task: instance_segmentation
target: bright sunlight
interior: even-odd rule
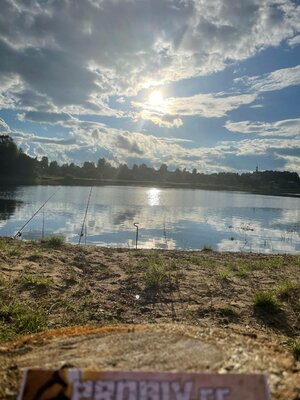
[[[148,101],[151,106],[158,106],[162,104],[163,102],[163,97],[161,91],[157,90],[156,90],[152,92],[151,92],[148,98]]]

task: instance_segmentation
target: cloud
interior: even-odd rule
[[[287,137],[300,136],[300,117],[295,119],[290,119],[271,122],[244,121],[237,122],[227,121],[224,126],[228,130],[235,133],[250,134],[255,134],[259,136],[274,136]]]
[[[154,84],[161,84],[207,74],[223,70],[229,63],[243,60],[270,46],[276,46],[299,32],[299,18],[300,8],[296,3],[289,0],[276,1],[266,0],[225,1],[221,0],[191,0],[187,1],[173,0],[132,0],[128,1],[92,0],[83,0],[76,2],[65,0],[39,1],[3,0],[1,4],[0,27],[0,73],[3,80],[15,80],[18,84],[0,92],[0,101],[3,106],[25,110],[76,113],[117,114],[116,110],[112,110],[107,106],[109,97],[113,95],[120,98],[136,94],[141,88]]]
[[[277,154],[277,157],[285,161],[285,169],[291,171],[300,171],[300,156],[288,155]]]
[[[287,155],[294,151],[300,152],[300,138],[290,139],[283,139],[267,138],[269,139],[261,138],[256,138],[254,139],[245,139],[238,142],[223,141],[219,143],[219,147],[225,152],[235,154],[235,156],[241,156],[252,155],[257,156],[266,155],[273,156],[275,151],[279,154],[280,152],[285,151]]]
[[[273,71],[273,72],[262,75],[261,76],[245,77],[235,79],[236,82],[244,84],[249,90],[256,92],[265,92],[270,91],[281,90],[286,88],[290,86],[295,86],[300,84],[300,65],[289,68],[285,68]]]
[[[0,119],[0,134],[2,135],[9,134],[11,131],[10,127],[7,124],[1,117]]]
[[[172,137],[159,137],[138,132],[130,132],[122,129],[112,128],[97,122],[71,120],[70,131],[66,138],[58,137],[46,137],[15,131],[11,133],[17,143],[28,155],[40,157],[46,155],[52,160],[57,160],[61,162],[75,162],[80,164],[84,160],[96,161],[103,156],[114,165],[121,163],[128,163],[128,165],[145,163],[150,166],[159,167],[162,163],[166,163],[170,169],[185,168],[191,170],[196,167],[198,171],[206,173],[233,171],[238,172],[254,169],[258,163],[262,169],[272,169],[275,164],[276,169],[284,170],[290,168],[299,172],[297,161],[300,150],[300,138],[296,137],[282,138],[252,138],[239,141],[220,141],[213,147],[190,147],[190,140],[180,139]],[[294,126],[294,121],[285,121],[285,126]],[[249,131],[259,128],[248,127]]]
[[[250,94],[232,95],[225,93],[216,93],[214,94],[200,94],[189,97],[182,97],[170,98],[163,100],[162,104],[155,106],[149,105],[148,103],[132,102],[132,105],[137,108],[141,108],[142,110],[139,114],[140,118],[149,120],[160,126],[171,127],[180,127],[183,123],[181,117],[188,116],[201,116],[209,118],[225,116],[227,112],[231,111],[238,108],[243,105],[250,104],[256,99],[256,94]]]
[[[64,113],[54,113],[46,112],[28,111],[30,112],[22,113],[18,114],[17,116],[20,121],[29,121],[48,124],[55,124],[59,123],[61,124],[67,121],[71,121],[75,119],[74,118],[68,114]]]
[[[287,42],[290,47],[292,47],[296,46],[300,44],[300,35],[297,35],[295,36],[287,41]]]

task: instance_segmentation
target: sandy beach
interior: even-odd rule
[[[287,255],[267,255],[243,253],[220,253],[209,251],[196,251],[131,250],[86,246],[75,246],[53,241],[37,242],[23,242],[2,237],[0,241],[0,370],[0,399],[15,399],[21,372],[25,365],[30,365],[31,352],[33,365],[37,367],[34,352],[38,347],[40,356],[44,346],[55,338],[60,338],[57,348],[63,351],[65,338],[77,340],[96,334],[101,336],[108,327],[114,331],[131,327],[135,329],[159,329],[162,333],[176,330],[185,336],[199,338],[221,349],[223,356],[221,364],[208,369],[220,372],[268,372],[274,399],[299,399],[300,391],[299,339],[300,325],[300,283],[299,279],[300,257]],[[121,364],[116,361],[116,365],[100,365],[104,368],[120,368]],[[147,364],[147,369],[155,369],[155,362]],[[27,354],[26,362],[19,357]]]

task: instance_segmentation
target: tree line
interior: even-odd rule
[[[163,163],[159,168],[149,167],[145,164],[138,165],[134,164],[130,169],[125,163],[115,167],[104,158],[99,158],[98,163],[87,161],[81,166],[71,163],[66,163],[59,165],[57,161],[53,161],[49,162],[48,157],[44,156],[40,160],[28,156],[20,150],[9,136],[0,136],[0,177],[23,178],[54,177],[63,179],[65,183],[74,184],[79,180],[93,180],[100,183],[110,181],[125,182],[143,182],[169,184],[178,184],[199,187],[224,188],[230,189],[253,190],[275,192],[289,191],[294,192],[300,190],[300,180],[299,175],[295,172],[283,171],[258,171],[243,173],[222,172],[218,173],[206,174],[199,172],[194,168],[191,172],[184,168],[182,170],[178,168],[174,171],[169,171],[167,165]]]

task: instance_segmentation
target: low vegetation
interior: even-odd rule
[[[256,309],[267,311],[278,311],[280,307],[280,305],[273,291],[259,291],[255,293],[253,300],[253,304]]]
[[[65,244],[63,237],[52,237],[42,241],[30,242],[17,241],[9,239],[0,239],[0,340],[6,340],[23,334],[51,328],[77,325],[114,323],[121,322],[170,322],[175,321],[191,324],[206,324],[210,327],[227,324],[235,324],[244,330],[244,320],[252,330],[280,333],[294,340],[300,329],[300,309],[299,256],[266,256],[251,254],[223,254],[211,251],[186,252],[154,250],[133,250],[101,248],[90,246],[75,246]],[[294,342],[293,353],[297,355],[298,342]]]
[[[163,287],[166,283],[167,279],[167,273],[165,267],[161,261],[157,260],[148,260],[148,265],[144,275],[144,279],[145,287],[146,290],[157,291]]]
[[[51,282],[51,280],[50,279],[34,275],[28,274],[26,274],[21,277],[21,282],[25,285],[42,288],[46,288],[50,286]]]
[[[48,247],[53,248],[58,248],[62,247],[65,243],[65,239],[63,236],[57,235],[58,236],[53,236],[45,238],[42,240],[42,244],[43,244]]]
[[[293,339],[289,341],[289,346],[292,353],[296,361],[300,361],[300,341],[294,340]]]

